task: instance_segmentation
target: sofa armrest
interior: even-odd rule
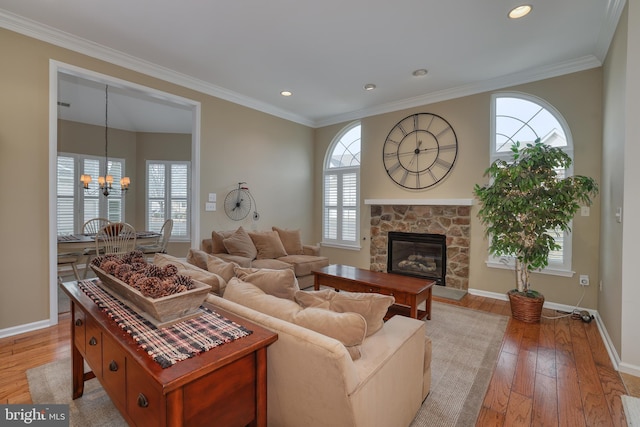
[[[320,246],[318,245],[303,245],[303,254],[306,255],[320,256]]]

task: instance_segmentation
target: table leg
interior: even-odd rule
[[[432,294],[432,287],[429,287],[427,296],[426,305],[427,320],[431,320],[431,314]]]
[[[72,342],[72,399],[77,399],[83,395],[84,387],[84,360],[81,354],[74,344]]]
[[[410,306],[410,317],[418,319],[418,308],[417,299],[414,295],[411,299]]]

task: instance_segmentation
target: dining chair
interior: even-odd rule
[[[133,226],[127,223],[118,222],[116,223],[109,223],[99,230],[95,237],[96,248],[95,249],[97,254],[123,254],[135,250],[136,246],[136,232]]]
[[[77,282],[81,280],[76,264],[81,258],[76,254],[69,253],[71,254],[58,254],[57,258],[58,276],[58,283],[61,284],[63,283],[61,275],[60,276],[61,270],[60,272],[61,267],[71,267]]]
[[[104,226],[111,223],[110,219],[99,217],[88,220],[84,223],[82,227],[82,234],[87,235],[94,235],[98,233]],[[89,268],[90,263],[92,259],[96,256],[96,249],[92,247],[84,248],[83,254],[85,257],[85,265],[84,269],[83,278],[86,279]]]
[[[166,248],[171,235],[172,230],[173,226],[173,219],[167,219],[164,223],[160,231],[160,235],[155,243],[147,245],[138,245],[136,249],[142,251],[148,258],[156,253],[166,253]]]

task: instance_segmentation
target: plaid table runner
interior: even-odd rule
[[[198,354],[237,339],[250,335],[252,331],[227,319],[219,314],[203,306],[204,313],[198,317],[180,322],[165,328],[158,328],[101,288],[90,280],[78,282],[79,288],[93,300],[99,307],[137,342],[139,346],[149,354],[163,369],[173,365],[179,361],[188,359]]]

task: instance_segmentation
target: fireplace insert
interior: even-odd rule
[[[397,232],[388,232],[387,272],[392,273],[424,278],[434,280],[437,285],[446,286],[446,236],[438,234]]]

